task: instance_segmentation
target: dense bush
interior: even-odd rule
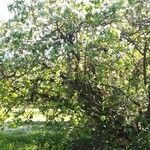
[[[45,117],[45,122],[54,132],[45,131],[27,134],[2,135],[1,145],[8,142],[7,149],[15,148],[15,146],[21,144],[25,145],[31,144],[31,149],[96,149],[128,149],[142,146],[147,149],[146,145],[148,138],[145,131],[149,125],[150,111],[150,47],[149,43],[150,37],[150,17],[150,9],[149,0],[118,0],[114,1],[100,0],[87,1],[83,0],[74,1],[54,0],[15,0],[8,8],[15,15],[10,20],[0,23],[0,107],[1,110],[0,123],[2,125],[11,118],[13,122],[12,126],[14,127],[20,124],[24,121],[32,120],[36,109]],[[56,131],[55,126],[58,128]]]

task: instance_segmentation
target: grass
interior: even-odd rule
[[[45,125],[34,123],[33,122],[31,131],[26,133],[27,132],[15,131],[11,133],[1,132],[0,133],[0,150],[61,150],[65,149],[66,145],[68,140],[67,133],[66,129],[62,126],[51,125],[47,127],[46,125]]]

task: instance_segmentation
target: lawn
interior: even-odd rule
[[[67,131],[65,127],[65,125],[60,125],[52,124],[47,126],[46,124],[38,122],[33,122],[29,124],[25,124],[22,126],[18,126],[17,128],[13,128],[9,127],[8,129],[3,129],[2,127],[0,134],[0,149],[3,150],[59,150],[57,149],[63,150],[66,145],[68,140],[67,137]]]

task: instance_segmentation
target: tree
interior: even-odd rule
[[[115,2],[99,1],[92,1],[87,3],[84,1],[69,1],[68,3],[61,0],[55,2],[50,0],[25,2],[27,1],[15,0],[13,4],[9,6],[10,11],[14,12],[14,18],[2,24],[3,28],[0,32],[1,36],[0,51],[0,69],[1,73],[0,78],[0,92],[1,106],[10,111],[12,107],[28,106],[31,105],[38,108],[45,113],[51,108],[56,110],[61,110],[61,113],[82,114],[91,122],[87,125],[92,125],[96,130],[94,136],[97,147],[103,146],[108,147],[112,141],[119,144],[118,139],[124,141],[129,141],[130,137],[134,136],[134,132],[139,133],[145,126],[139,124],[143,121],[136,118],[143,116],[146,107],[149,115],[150,96],[149,81],[149,67],[150,63],[149,48],[150,47],[148,42],[150,37],[149,30],[149,8],[148,1],[119,1]],[[128,130],[128,125],[132,130],[133,136]]]

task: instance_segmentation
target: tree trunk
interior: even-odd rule
[[[149,123],[150,119],[150,85],[147,81],[147,55],[146,57],[147,53],[147,42],[145,42],[145,44],[143,54],[143,71],[144,85],[147,86],[148,86],[147,95],[148,104],[147,109],[147,118]]]

